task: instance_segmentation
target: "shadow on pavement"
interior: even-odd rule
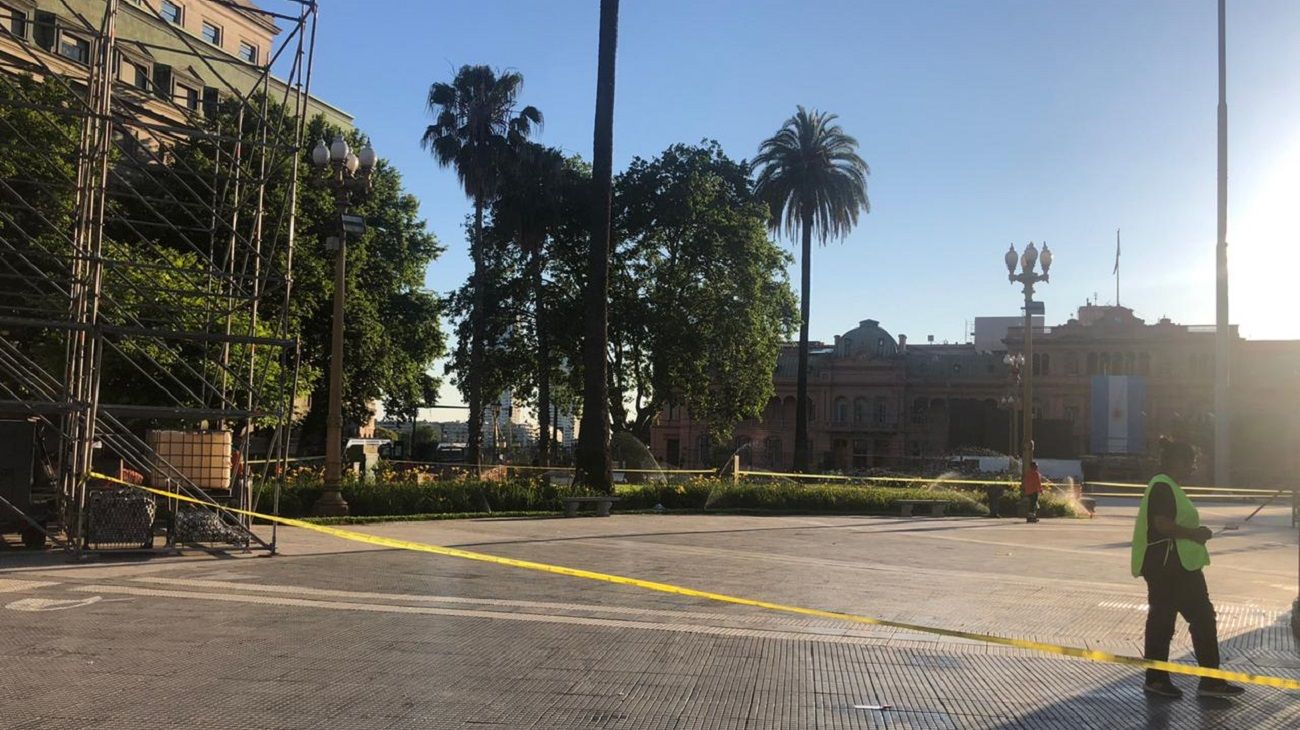
[[[1035,709],[997,727],[1011,729],[1072,727],[1077,728],[1139,728],[1143,730],[1182,730],[1186,728],[1278,729],[1300,727],[1300,694],[1254,685],[1246,685],[1247,693],[1239,699],[1231,700],[1195,697],[1198,678],[1182,675],[1172,679],[1186,694],[1178,700],[1147,696],[1142,690],[1143,673],[1113,666],[1107,673],[1110,677],[1122,672],[1123,677],[1094,688],[1060,687],[1063,699]],[[1300,650],[1290,632],[1289,620],[1285,618],[1269,626],[1232,637],[1221,644],[1224,656],[1231,662],[1225,669],[1300,679]],[[1193,662],[1190,654],[1186,654],[1175,661]],[[1185,633],[1185,626],[1180,626],[1180,633]]]

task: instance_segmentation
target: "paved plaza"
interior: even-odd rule
[[[281,556],[191,555],[146,561],[70,565],[59,555],[0,550],[0,728],[822,728],[1294,728],[1300,726],[1300,695],[1256,686],[1239,702],[1147,699],[1133,668],[1092,663],[916,633],[795,616],[429,554],[382,549],[294,529],[280,529]],[[1141,654],[1144,584],[1127,576],[1132,507],[1104,505],[1098,519],[1024,522],[975,519],[617,515],[607,519],[482,520],[383,524],[354,528],[369,533],[666,582],[712,591],[908,622]],[[1245,526],[1214,539],[1208,578],[1218,610],[1226,665],[1230,669],[1300,678],[1300,652],[1288,629],[1289,607],[1296,594],[1297,545],[1286,510],[1270,508]],[[1201,513],[1213,528],[1240,520],[1249,508],[1208,505]],[[1187,661],[1191,643],[1181,622],[1173,655]],[[1190,690],[1195,678],[1176,677]]]

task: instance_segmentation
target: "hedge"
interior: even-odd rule
[[[899,514],[901,499],[946,499],[949,515],[987,515],[987,494],[982,490],[945,490],[908,487],[902,488],[830,483],[800,484],[781,482],[732,484],[729,480],[701,478],[675,484],[637,484],[617,486],[618,510],[721,511],[845,514]],[[542,514],[561,512],[563,497],[576,492],[540,479],[494,481],[460,478],[417,483],[412,481],[345,482],[342,492],[353,517],[404,517],[442,515],[482,516],[489,513]],[[281,492],[280,515],[291,517],[305,517],[321,491],[320,481],[313,479],[292,479]],[[1070,503],[1045,494],[1040,506],[1040,515],[1050,517],[1073,515]],[[1002,515],[1015,516],[1020,495],[1018,488],[1007,488],[1000,503]],[[269,485],[258,489],[258,509],[270,512],[271,502]]]

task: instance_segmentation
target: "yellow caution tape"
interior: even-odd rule
[[[1180,487],[1186,492],[1240,493],[1245,494],[1265,494],[1270,495],[1290,492],[1292,488],[1272,489],[1215,487],[1189,486]],[[1089,481],[1087,486],[1113,487],[1145,490],[1148,485],[1135,483]]]
[[[664,583],[476,552],[368,534],[310,522],[233,508],[223,508],[230,512],[332,536],[342,539],[389,548],[447,556],[480,562],[640,588],[647,590],[798,615],[892,628],[919,633],[1000,645],[1054,655],[1084,659],[1089,661],[1161,670],[1178,674],[1240,682],[1288,690],[1300,690],[1300,680],[1201,667],[1166,661],[1151,660],[1077,647],[913,624],[841,612],[796,606],[705,591]],[[161,497],[207,506],[217,506],[212,503],[179,494],[133,484],[92,471],[89,476],[154,494]]]
[[[876,476],[854,477],[850,476],[790,473],[764,471],[742,470],[737,474],[741,477],[751,476],[782,477],[786,478],[827,481],[874,482],[894,482],[936,484],[953,484],[999,486],[1016,486],[1018,482],[1010,480],[984,480],[916,477],[890,477]]]
[[[486,470],[501,468],[517,471],[573,472],[575,467],[555,466],[543,466],[483,463],[480,468]],[[612,472],[619,473],[685,474],[690,475],[699,475],[716,473],[716,469],[648,469],[614,468]],[[427,466],[473,468],[473,464],[446,462],[427,462],[419,461],[386,459],[389,463]]]

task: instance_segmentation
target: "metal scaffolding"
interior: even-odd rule
[[[273,48],[253,61],[217,52],[162,17],[159,0],[63,3],[58,12],[38,12],[24,33],[0,33],[0,146],[9,164],[0,163],[0,412],[33,420],[50,438],[59,518],[50,535],[78,553],[114,545],[143,548],[163,534],[165,548],[184,542],[215,542],[274,551],[274,536],[259,536],[233,508],[277,509],[297,386],[297,347],[291,328],[291,289],[300,160],[308,108],[316,3],[281,0],[281,11],[213,0],[234,12],[275,21],[280,30]],[[159,429],[230,431],[235,471],[226,489],[200,484],[191,470],[171,463],[149,444],[145,432]],[[90,476],[111,461],[153,479],[153,485],[201,501],[204,509],[153,498]],[[116,510],[140,502],[150,524],[147,542],[94,531],[116,498]],[[138,40],[119,34],[123,12],[153,14],[160,32]],[[257,483],[270,486],[255,492],[249,457],[254,431],[269,444]],[[159,67],[203,78],[204,88],[179,93]],[[132,58],[169,59],[150,74],[134,70]]]

